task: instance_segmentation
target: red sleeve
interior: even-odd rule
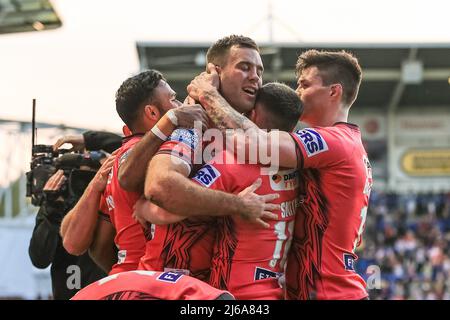
[[[300,151],[299,154],[299,168],[320,168],[329,167],[342,162],[347,158],[347,153],[343,139],[343,137],[336,132],[327,128],[306,128],[297,131],[291,134],[296,143],[297,146]]]
[[[175,130],[161,146],[157,153],[158,154],[168,154],[176,157],[186,162],[190,166],[191,170],[195,164],[201,163],[202,158],[201,149],[200,136],[196,131],[192,129],[187,129],[181,128]]]

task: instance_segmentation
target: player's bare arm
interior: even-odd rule
[[[96,264],[102,268],[106,273],[109,273],[113,266],[117,261],[117,255],[116,251],[114,247],[114,238],[116,234],[114,227],[110,222],[103,219],[98,219],[94,234],[93,241],[88,251],[90,256]]]
[[[92,242],[93,237],[97,222],[99,204],[102,193],[106,186],[108,175],[113,165],[115,158],[114,152],[104,163],[88,186],[80,199],[75,206],[64,218],[61,224],[61,228],[60,232],[63,241],[63,245],[67,252],[73,255],[81,255],[87,250]]]
[[[178,215],[173,214],[149,201],[144,198],[142,198],[137,201],[135,205],[133,214],[136,220],[138,220],[144,226],[146,221],[156,225],[165,225],[179,222],[187,218],[186,216]]]
[[[259,187],[260,181],[251,186],[242,192],[239,196],[219,191],[209,190],[198,185],[187,178],[190,172],[190,168],[184,161],[166,154],[158,154],[151,160],[147,171],[145,187],[145,197],[157,205],[174,214],[185,216],[213,216],[238,215],[266,227],[269,225],[261,219],[277,219],[277,216],[270,211],[279,209],[279,205],[269,203],[278,198],[279,194],[258,195],[253,192]]]
[[[127,191],[134,192],[142,192],[144,188],[145,173],[148,163],[164,141],[159,137],[155,135],[152,131],[148,131],[144,136],[134,147],[128,156],[120,166],[118,170],[118,177],[120,186]],[[208,122],[208,118],[203,108],[199,105],[191,105],[187,106],[183,106],[173,110],[176,117],[178,126],[189,128],[194,127],[194,121],[202,122],[203,130]],[[169,118],[166,113],[158,122],[155,126],[168,137],[176,127],[174,123]]]
[[[180,222],[188,218],[192,221],[192,220],[201,221],[208,221],[212,218],[201,216],[191,217],[179,215],[176,215],[162,208],[147,200],[143,197],[136,203],[133,214],[134,217],[144,228],[147,227],[146,222],[149,222],[156,225],[166,225],[175,223]]]

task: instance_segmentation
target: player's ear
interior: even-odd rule
[[[144,107],[144,113],[145,117],[149,119],[154,121],[158,121],[160,119],[161,115],[158,107],[152,104],[149,104]]]
[[[130,129],[129,130],[128,126],[124,125],[122,128],[122,133],[123,131],[124,136],[128,136],[132,135],[132,133]]]
[[[342,85],[338,83],[339,84],[334,84],[330,86],[330,96],[334,98],[341,99],[343,93],[343,89]]]
[[[219,65],[215,65],[215,69],[220,77],[222,70],[222,69]]]
[[[208,73],[212,73],[215,70],[220,76],[221,71],[222,71],[220,66],[217,64],[213,64],[212,62],[208,62],[206,66],[206,70],[204,70]]]

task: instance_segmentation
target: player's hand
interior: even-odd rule
[[[85,147],[85,145],[84,136],[80,134],[81,135],[70,135],[59,138],[55,144],[53,146],[53,150],[55,151],[60,148],[63,144],[67,143],[72,144],[72,149],[71,147],[70,151],[82,151]]]
[[[143,195],[135,204],[133,208],[133,213],[132,215],[133,219],[140,223],[144,230],[148,229],[147,228],[147,221],[144,217],[144,213],[148,205],[148,201]]]
[[[43,189],[43,191],[58,191],[66,180],[66,178],[64,175],[64,171],[60,169],[49,178],[45,185]]]
[[[244,219],[257,224],[269,229],[270,225],[262,219],[266,219],[277,220],[279,216],[271,211],[279,210],[281,205],[272,203],[273,200],[279,198],[279,194],[273,194],[259,195],[254,192],[261,186],[262,182],[261,178],[258,178],[254,183],[239,193],[238,196],[243,200],[244,204],[241,213],[241,217]]]
[[[211,63],[208,63],[207,72],[203,72],[199,75],[195,77],[187,87],[187,91],[189,95],[193,100],[197,101],[201,101],[203,95],[207,92],[211,92],[211,90],[218,90],[220,86],[220,79],[215,65]]]
[[[192,128],[197,127],[201,125],[203,131],[205,131],[208,127],[209,120],[208,116],[206,112],[200,104],[196,104],[194,105],[184,105],[175,109],[173,109],[178,121],[178,126],[185,128]]]
[[[107,183],[109,174],[114,164],[118,150],[116,150],[105,160],[90,183],[93,189],[97,192],[101,193],[105,190]]]

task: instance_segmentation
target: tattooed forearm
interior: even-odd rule
[[[252,128],[258,128],[254,123],[244,116],[240,114],[228,104],[228,102],[216,91],[213,92],[205,92],[202,98],[202,102],[203,106],[206,110],[210,118],[220,130],[229,129],[235,129],[240,128],[246,130]]]

